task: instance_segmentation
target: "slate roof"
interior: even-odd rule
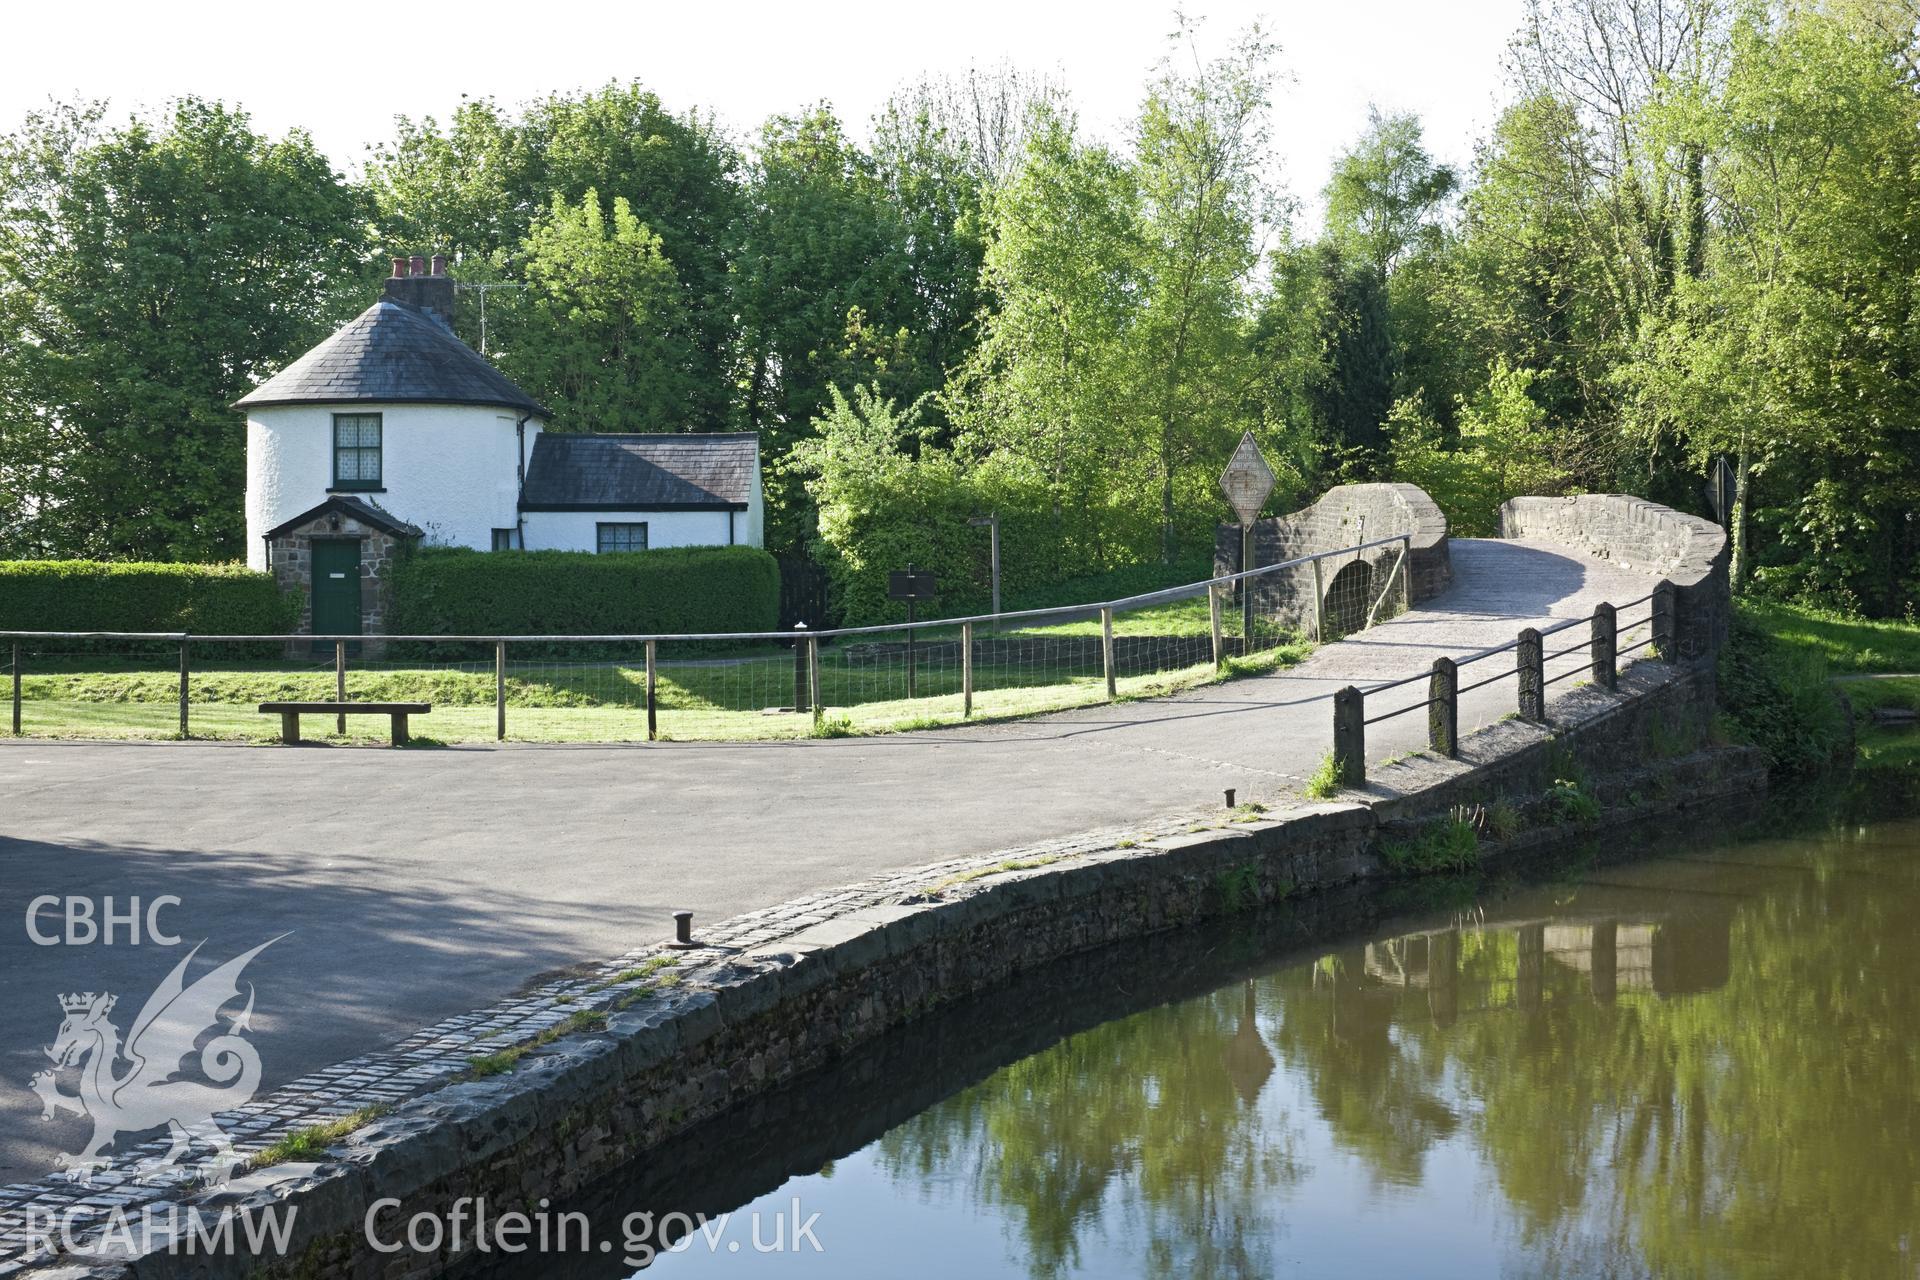
[[[263,539],[270,541],[291,529],[312,522],[330,511],[337,511],[394,536],[420,537],[424,534],[420,528],[399,519],[370,502],[351,495],[332,495],[320,504],[279,524],[262,535]]]
[[[437,320],[417,308],[382,299],[236,403],[235,408],[282,404],[375,402],[491,405],[544,416],[547,410]]]
[[[543,432],[535,438],[520,502],[521,510],[543,511],[583,510],[746,509],[753,495],[759,448],[758,433],[664,434],[578,434]]]

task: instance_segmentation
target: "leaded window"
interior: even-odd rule
[[[619,523],[599,522],[597,526],[597,553],[647,551],[647,526],[646,522],[632,523]]]
[[[334,489],[375,490],[382,487],[382,416],[377,413],[365,414],[337,414],[333,416],[334,448]]]

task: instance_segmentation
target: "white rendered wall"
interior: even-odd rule
[[[358,404],[261,406],[249,410],[247,429],[248,480],[245,501],[248,535],[248,564],[265,569],[264,532],[326,501],[333,480],[332,423],[334,413],[381,413],[383,421],[382,481],[380,490],[345,490],[424,530],[426,544],[491,548],[491,530],[515,525],[519,476],[514,413],[494,406]],[[525,448],[529,457],[540,423],[536,418],[525,424]]]
[[[529,550],[597,551],[597,523],[647,523],[649,549],[695,545],[728,545],[728,519],[733,516],[735,541],[745,543],[744,531],[750,511],[689,511],[569,512],[529,511],[524,513],[525,546]]]

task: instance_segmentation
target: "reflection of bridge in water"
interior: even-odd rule
[[[1648,909],[1644,894],[1634,893],[1634,904],[1583,901],[1577,909],[1482,911],[1451,925],[1407,933],[1335,953],[1315,969],[1315,987],[1332,989],[1336,1032],[1379,1029],[1371,1024],[1405,1018],[1410,998],[1422,993],[1432,1019],[1442,1027],[1467,1014],[1503,1010],[1533,1011],[1556,1001],[1583,999],[1609,1001],[1625,993],[1670,998],[1718,989],[1730,975],[1730,929],[1735,898],[1711,894],[1665,909]]]

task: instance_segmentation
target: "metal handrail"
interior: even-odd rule
[[[147,641],[231,643],[244,642],[363,642],[452,643],[638,644],[650,642],[701,641],[792,641],[798,634],[819,639],[884,634],[1087,613],[1104,609],[1117,611],[1189,598],[1202,592],[1319,561],[1404,542],[1410,547],[1411,534],[1399,534],[1335,550],[1312,553],[1273,564],[1113,600],[898,623],[799,631],[668,633],[645,633],[604,635],[326,634],[237,635],[178,632],[48,631],[0,631],[0,639],[105,639]]]

